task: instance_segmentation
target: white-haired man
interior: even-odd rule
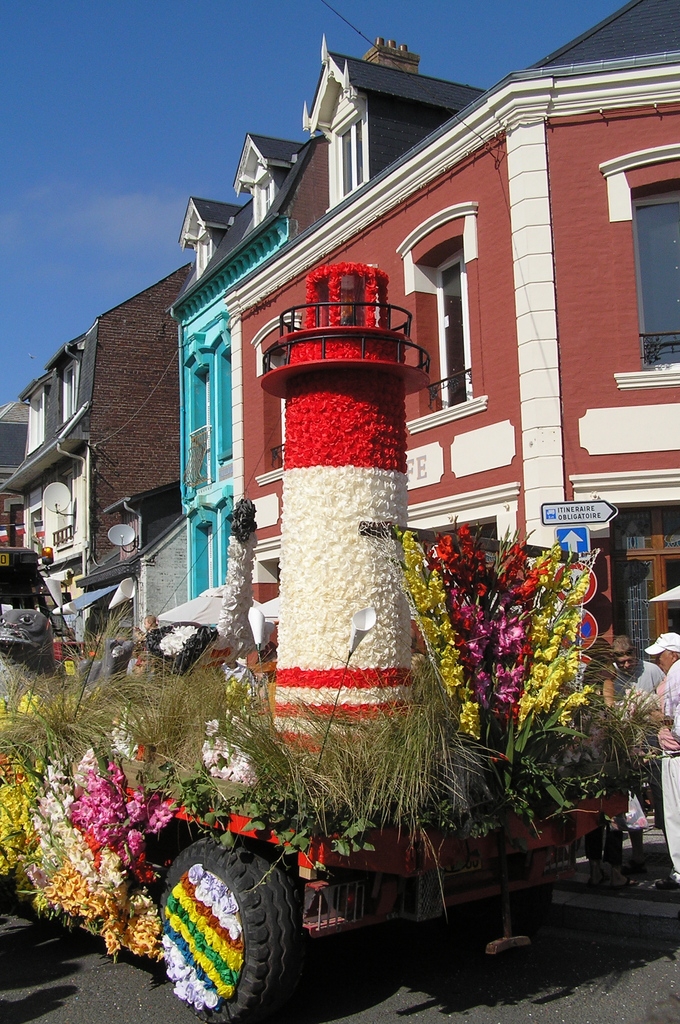
[[[657,658],[659,666],[666,676],[663,686],[663,710],[665,722],[659,733],[659,741],[663,749],[662,772],[663,806],[667,841],[673,868],[668,877],[655,881],[658,889],[680,889],[680,635],[676,633],[664,633],[645,652]]]

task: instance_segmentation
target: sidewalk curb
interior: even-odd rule
[[[553,927],[649,940],[670,940],[680,944],[680,923],[677,904],[666,904],[644,900],[627,901],[602,895],[577,893],[555,889],[548,923]]]

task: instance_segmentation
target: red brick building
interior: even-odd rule
[[[554,529],[541,523],[542,503],[603,498],[620,508],[613,525],[592,529],[592,541],[605,552],[598,560],[599,592],[592,604],[601,632],[627,630],[640,645],[665,627],[678,628],[677,612],[648,598],[680,582],[680,270],[680,13],[662,0],[635,0],[601,24],[527,71],[515,73],[481,95],[387,166],[373,171],[365,154],[380,150],[385,123],[372,101],[378,88],[415,89],[416,73],[391,69],[389,81],[360,61],[324,52],[320,84],[305,123],[328,138],[330,194],[327,214],[226,295],[243,366],[243,444],[235,454],[235,488],[257,501],[260,525],[256,577],[262,600],[275,593],[280,532],[282,431],[280,402],[260,389],[261,354],[276,338],[278,315],[305,300],[305,275],[320,264],[347,260],[375,264],[390,275],[390,302],[413,310],[413,339],[430,353],[432,387],[406,399],[409,436],[409,519],[412,526],[442,530],[459,521],[476,521],[498,536],[517,529],[545,546],[554,541]],[[434,96],[437,80],[426,80],[425,92]]]
[[[46,365],[44,374],[27,386],[19,397],[29,405],[27,455],[5,486],[23,494],[26,515],[26,545],[40,548],[47,545],[54,549],[54,564],[51,575],[73,587],[72,581],[96,567],[112,548],[106,531],[121,518],[105,511],[119,499],[177,481],[179,462],[179,401],[176,327],[168,312],[188,273],[187,265],[98,317],[86,333],[62,346]],[[46,488],[53,483],[63,484],[62,502],[53,500],[54,488],[45,499]]]

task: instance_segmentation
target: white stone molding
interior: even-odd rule
[[[253,573],[253,582],[258,583],[264,583],[277,582],[272,579],[269,571],[263,563],[274,562],[280,560],[281,548],[281,536],[277,535],[263,540],[259,540],[255,552],[255,561]]]
[[[503,536],[508,532],[513,533],[517,528],[518,499],[520,491],[520,482],[512,482],[507,484],[454,495],[410,505],[408,509],[408,523],[411,528],[436,529],[449,526],[457,520],[463,522],[496,519],[499,536]]]
[[[251,346],[255,349],[256,361],[256,376],[261,377],[263,373],[262,357],[263,343],[273,332],[279,328],[279,318],[277,315],[265,323],[256,333],[250,341]]]
[[[665,365],[632,372],[615,373],[614,377],[619,390],[642,390],[656,388],[680,387],[680,366],[676,365]]]
[[[514,128],[507,134],[508,168],[521,410],[522,449],[526,528],[537,543],[552,544],[553,532],[541,524],[540,506],[545,501],[564,501],[561,394],[559,370],[551,214],[549,196],[545,126],[543,121]]]
[[[436,212],[412,230],[396,249],[403,261],[405,286],[405,294],[410,294],[415,291],[436,294],[437,289],[436,278],[437,271],[427,267],[422,267],[414,263],[412,253],[413,248],[439,227],[454,220],[463,219],[463,256],[465,265],[478,258],[477,221],[478,203],[473,201],[453,205]]]
[[[607,183],[610,222],[632,221],[632,204],[630,187],[626,175],[626,171],[646,166],[680,160],[680,143],[676,143],[628,153],[599,164],[599,168]]]
[[[464,121],[456,119],[447,130],[398,166],[378,183],[353,197],[350,205],[341,204],[333,216],[305,235],[298,243],[285,247],[285,253],[268,261],[245,282],[240,290],[244,309],[249,308],[322,260],[332,251],[437,178],[505,130],[550,117],[566,117],[578,114],[680,102],[680,81],[677,65],[669,61],[665,64],[633,67],[626,63],[620,67],[614,62],[555,76],[519,80],[514,76],[487,93],[479,104],[467,112]]]
[[[256,509],[256,519],[258,524],[258,528],[262,529],[268,527],[274,526],[278,523],[280,515],[280,505],[279,496],[275,493],[271,493],[257,498],[254,501]]]
[[[516,452],[515,429],[510,420],[505,420],[474,430],[457,434],[450,448],[451,469],[454,475],[458,478],[484,472],[511,464]]]
[[[587,409],[585,414],[579,421],[579,436],[581,446],[592,455],[625,454],[680,450],[680,422],[679,407],[677,403]]]
[[[434,442],[412,449],[408,449],[406,453],[407,467],[407,488],[412,490],[438,483],[444,474],[443,448],[439,442]]]
[[[265,487],[283,478],[284,469],[281,467],[255,477],[255,479],[259,486]]]
[[[483,395],[465,402],[436,411],[407,422],[407,431],[412,435],[431,429],[439,427],[447,423],[463,419],[486,410],[488,406],[488,395]]]
[[[617,505],[648,505],[680,501],[680,468],[655,470],[614,472],[591,474],[578,474],[570,476],[574,491],[574,500],[608,500]]]

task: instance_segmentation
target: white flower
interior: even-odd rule
[[[98,763],[93,748],[89,748],[83,756],[76,768],[73,777],[76,784],[84,788],[86,787],[89,773],[91,771],[98,773]]]
[[[111,747],[113,754],[117,754],[129,759],[133,759],[136,755],[138,747],[134,742],[133,737],[124,725],[114,726],[111,732]]]
[[[227,639],[234,657],[244,655],[255,649],[252,633],[248,620],[248,612],[253,603],[252,580],[255,547],[257,542],[256,536],[253,532],[245,543],[239,541],[232,535],[229,540],[227,573],[224,588],[221,613],[217,626],[219,634]]]
[[[173,630],[164,636],[159,645],[160,649],[165,656],[175,656],[181,653],[185,646],[186,642],[198,632],[198,628],[191,626],[175,626]]]
[[[357,610],[370,605],[376,609],[378,623],[352,656],[352,668],[410,667],[410,614],[397,563],[397,543],[360,535],[359,528],[361,521],[388,522],[404,525],[407,520],[407,490],[405,474],[370,468],[320,466],[288,470],[284,477],[281,576],[281,605],[278,638],[278,668],[326,669],[343,667],[347,656],[352,616]]]
[[[219,727],[219,722],[217,719],[213,719],[206,722],[206,728],[205,730],[206,736],[210,737],[215,736],[217,732]]]

